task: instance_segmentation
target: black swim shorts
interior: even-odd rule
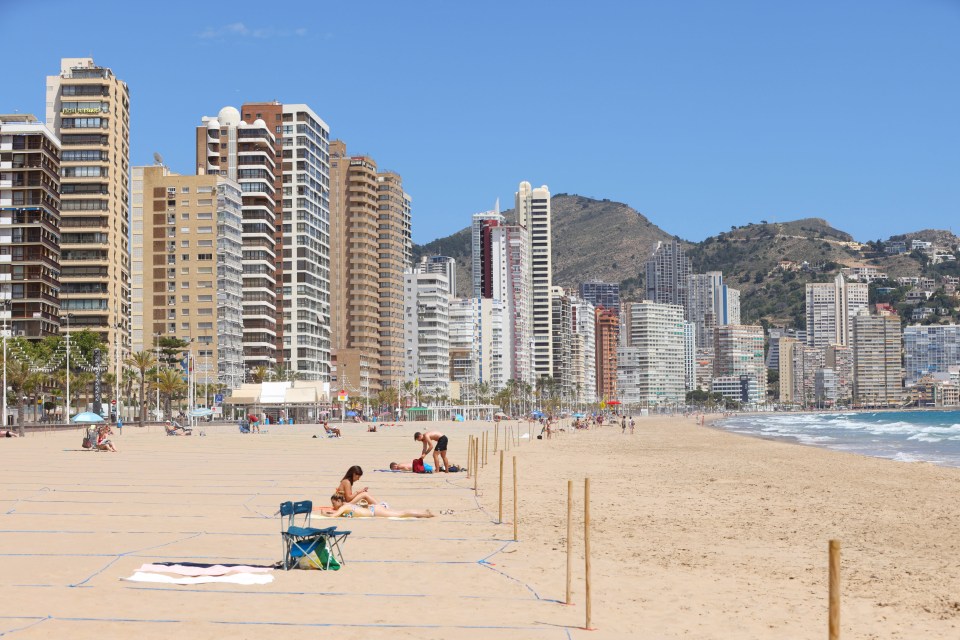
[[[447,436],[444,435],[439,438],[434,449],[439,452],[447,450],[448,440]]]

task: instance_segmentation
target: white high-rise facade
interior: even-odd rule
[[[575,395],[575,401],[579,403],[591,403],[596,401],[596,318],[594,305],[580,297],[572,297],[571,302],[571,318],[573,326],[575,345],[571,348],[573,358],[572,373]],[[573,354],[575,349],[578,354]]]
[[[622,313],[627,323],[621,330],[622,342],[617,351],[618,373],[618,392],[622,401],[628,404],[661,405],[681,402],[685,399],[686,376],[685,353],[685,325],[682,306],[661,304],[650,301],[622,305]]]
[[[696,347],[701,348],[713,348],[713,329],[718,326],[740,323],[740,314],[739,291],[728,287],[723,281],[722,272],[715,271],[704,274],[696,274],[687,276],[686,318],[696,326]]]
[[[806,285],[806,328],[808,345],[827,348],[830,344],[849,345],[852,334],[852,319],[862,311],[869,311],[868,294],[868,283],[848,283],[842,274],[838,274],[833,282],[825,283],[811,283]]]
[[[533,189],[528,181],[520,182],[516,197],[516,211],[518,223],[527,229],[529,241],[529,250],[531,281],[531,310],[532,372],[534,378],[553,376],[554,371],[552,335],[552,303],[551,296],[552,274],[551,207],[549,188],[545,186]]]
[[[493,392],[499,391],[506,383],[505,373],[510,370],[511,355],[505,341],[505,311],[503,303],[499,300],[486,298],[476,298],[460,299],[452,299],[450,310],[450,356],[453,363],[452,381],[468,384],[487,383]]]
[[[282,282],[279,288],[278,305],[282,310],[282,356],[285,368],[297,373],[301,379],[330,381],[331,339],[330,296],[329,127],[306,104],[283,104],[280,140],[284,156],[282,167],[282,242],[282,273],[278,275]]]
[[[450,359],[450,329],[449,325],[450,307],[449,284],[444,274],[408,271],[404,276],[404,381],[417,382],[422,392],[436,396],[445,396],[449,395]]]
[[[527,229],[518,225],[508,225],[493,229],[493,238],[502,248],[500,266],[495,270],[494,298],[500,298],[505,302],[506,325],[505,339],[510,346],[511,357],[510,368],[506,373],[507,379],[512,379],[529,384],[533,384],[532,354],[531,279],[529,233]]]

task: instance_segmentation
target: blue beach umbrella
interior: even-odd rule
[[[71,421],[75,423],[96,423],[105,422],[104,417],[94,412],[83,412],[73,417]]]

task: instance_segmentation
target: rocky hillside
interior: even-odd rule
[[[736,227],[698,243],[685,243],[695,272],[722,271],[728,284],[741,290],[741,315],[745,323],[767,322],[773,325],[803,325],[805,283],[830,280],[844,267],[874,266],[895,278],[899,276],[934,275],[944,267],[930,268],[919,254],[887,255],[877,242],[861,243],[819,218],[807,218],[789,222],[769,223],[765,221]],[[643,293],[644,265],[657,241],[672,239],[672,235],[653,224],[637,211],[625,204],[559,193],[552,198],[554,282],[571,289],[590,279],[619,282],[624,300],[640,300]],[[458,264],[458,291],[462,296],[470,295],[471,236],[469,227],[452,235],[414,248],[415,257],[438,254],[454,257]],[[955,248],[960,240],[949,231],[925,230],[891,238],[895,240],[924,239]]]
[[[669,240],[672,236],[655,225],[641,214],[627,205],[607,200],[597,200],[576,195],[558,194],[552,197],[551,204],[553,227],[553,260],[554,282],[562,287],[575,288],[581,281],[592,280],[623,282],[630,291],[641,284],[644,264],[657,240]],[[455,258],[458,265],[458,293],[463,296],[470,295],[472,278],[470,269],[471,251],[471,229],[468,227],[451,235],[426,244],[414,246],[414,258],[417,262],[422,255],[443,255]],[[509,221],[513,219],[513,210],[503,212]]]

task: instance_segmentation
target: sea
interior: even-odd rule
[[[844,451],[905,462],[928,462],[945,466],[960,467],[960,411],[912,411],[805,413],[776,413],[736,416],[718,421],[715,426],[732,432],[766,438],[788,439],[802,444]]]

